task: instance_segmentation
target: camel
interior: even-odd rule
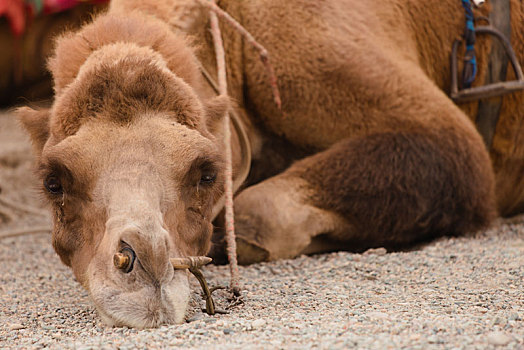
[[[183,322],[189,291],[187,271],[173,270],[169,258],[204,255],[210,251],[213,231],[213,209],[223,193],[224,144],[221,120],[228,110],[236,112],[241,129],[232,127],[233,171],[236,179],[242,171],[247,143],[252,162],[249,175],[234,199],[239,262],[245,264],[342,249],[358,251],[374,247],[397,249],[440,236],[465,234],[487,226],[496,216],[514,214],[524,209],[524,182],[521,178],[524,160],[522,92],[505,96],[493,144],[489,153],[473,123],[477,103],[455,105],[448,96],[451,42],[464,31],[464,13],[458,0],[431,2],[390,0],[384,1],[220,1],[218,5],[242,23],[270,52],[282,97],[281,111],[275,106],[262,62],[238,32],[222,22],[230,98],[218,96],[202,74],[202,68],[215,75],[214,54],[208,30],[209,10],[193,0],[113,0],[109,10],[78,30],[61,35],[48,65],[54,80],[55,99],[51,109],[34,110],[24,106],[17,113],[32,138],[39,177],[54,216],[53,247],[89,293],[102,319],[108,324],[142,328]],[[512,0],[512,43],[520,62],[524,59],[524,4]],[[477,38],[478,77],[475,84],[481,84],[486,74],[490,38]],[[126,253],[128,258],[125,270],[114,267],[113,259]],[[475,13],[489,14],[489,3]],[[211,253],[220,254],[219,238]]]

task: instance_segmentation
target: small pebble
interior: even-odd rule
[[[432,344],[436,344],[443,343],[443,340],[436,336],[429,336],[427,339],[428,343]]]
[[[391,317],[391,316],[386,313],[380,312],[374,311],[376,312],[370,312],[365,315],[372,319],[387,319]]]
[[[518,313],[511,313],[508,319],[511,321],[521,321],[521,319]]]
[[[381,247],[377,248],[372,248],[367,250],[362,254],[365,255],[375,255],[382,256],[386,254],[387,254],[387,250],[385,248]]]
[[[505,333],[498,331],[494,332],[488,333],[487,337],[488,343],[493,345],[500,346],[504,346],[510,343],[513,339],[513,338]]]
[[[505,325],[507,322],[504,318],[497,316],[493,321],[492,325]]]
[[[196,313],[191,317],[186,320],[187,323],[189,323],[203,320],[205,316],[203,313]]]
[[[258,328],[263,326],[267,323],[266,322],[264,319],[256,319],[258,320],[254,320],[251,324],[252,328]]]
[[[10,324],[9,327],[10,330],[20,330],[26,328],[24,325],[17,323],[12,323],[14,324]]]
[[[409,336],[409,339],[412,340],[418,340],[422,337],[421,336],[420,334],[413,334]]]

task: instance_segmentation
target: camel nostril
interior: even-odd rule
[[[132,271],[136,257],[135,253],[132,249],[128,247],[124,247],[120,252],[115,253],[113,260],[114,266],[118,269],[122,270],[124,273],[128,273]]]

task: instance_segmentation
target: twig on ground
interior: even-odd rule
[[[41,233],[51,233],[52,229],[48,226],[40,226],[31,228],[15,230],[8,231],[10,230],[0,232],[0,239],[9,238],[23,235]]]
[[[46,217],[49,216],[47,212],[41,209],[20,203],[15,203],[4,198],[0,197],[0,205],[4,205],[4,206],[15,210],[21,212],[29,214],[37,215]]]

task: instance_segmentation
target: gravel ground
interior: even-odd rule
[[[85,292],[55,254],[46,233],[0,240],[0,348],[36,348],[119,349],[180,347],[187,348],[292,348],[349,348],[476,349],[495,348],[524,349],[524,216],[510,220],[499,220],[490,229],[470,237],[444,238],[409,252],[386,253],[382,248],[360,254],[334,253],[241,267],[243,303],[232,307],[227,315],[208,316],[198,311],[202,304],[197,283],[193,282],[194,298],[185,324],[150,330],[106,327],[102,324]],[[9,114],[0,114],[0,175],[1,197],[36,206],[38,202],[30,169],[30,145]],[[50,220],[11,211],[10,218],[0,215],[0,231],[45,224]],[[228,266],[210,266],[205,268],[204,273],[211,285],[228,285]],[[226,291],[216,291],[215,300],[220,308],[230,304]]]

